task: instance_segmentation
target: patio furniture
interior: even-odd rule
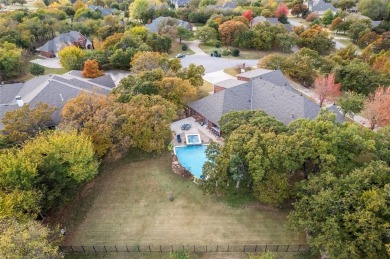
[[[178,143],[181,143],[182,142],[180,134],[179,135],[178,133],[177,138]]]
[[[181,127],[182,130],[189,130],[191,128],[191,124],[183,124]]]

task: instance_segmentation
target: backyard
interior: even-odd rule
[[[305,240],[297,234],[287,231],[284,224],[287,212],[264,208],[255,203],[240,207],[232,207],[215,197],[203,195],[197,185],[171,172],[171,155],[165,155],[158,157],[151,157],[135,162],[124,162],[111,166],[105,166],[100,176],[85,187],[79,196],[80,202],[64,213],[70,214],[66,228],[68,232],[64,245],[120,245],[143,244],[166,245],[174,244],[201,245],[232,244],[304,244]],[[168,199],[169,193],[173,193],[174,201]]]

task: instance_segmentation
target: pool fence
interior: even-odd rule
[[[307,245],[256,245],[252,244],[250,245],[78,245],[80,246],[72,245],[65,245],[59,246],[59,250],[63,253],[110,253],[115,252],[138,253],[156,252],[165,253],[181,251],[185,251],[199,253],[232,252],[246,252],[250,253],[263,252],[295,252],[293,253],[302,252],[309,252],[311,248]]]

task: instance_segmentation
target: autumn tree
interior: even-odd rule
[[[36,218],[38,214],[41,210],[41,206],[40,202],[42,197],[42,192],[33,185],[38,174],[37,169],[37,165],[27,156],[21,152],[9,150],[4,150],[0,155],[0,219],[11,219],[24,220],[32,218]]]
[[[314,25],[300,33],[297,41],[297,45],[301,47],[306,47],[317,51],[320,53],[325,53],[329,51],[333,48],[333,44],[332,39],[328,37],[328,33],[319,26],[318,25]]]
[[[340,96],[340,84],[336,84],[335,81],[335,76],[333,72],[332,74],[321,76],[316,79],[314,83],[314,93],[318,96],[320,108],[326,100],[331,101],[335,101],[336,98]]]
[[[125,135],[130,137],[134,140],[135,146],[140,148],[148,152],[162,152],[171,139],[171,133],[170,124],[176,116],[176,109],[175,105],[158,95],[136,95],[124,106],[126,117],[127,115],[126,122],[122,125],[122,130]]]
[[[197,93],[197,88],[191,85],[190,81],[174,77],[165,77],[158,83],[159,91],[159,95],[176,105],[179,108],[183,108],[186,103],[192,100],[196,97]]]
[[[0,222],[0,229],[2,234],[0,236],[0,257],[5,258],[55,258],[59,257],[58,247],[51,243],[50,240],[54,233],[37,221],[31,219],[24,222],[13,219],[2,219]]]
[[[74,5],[74,12],[76,12],[81,9],[85,8],[85,3],[83,1],[79,0],[77,0]]]
[[[99,69],[99,64],[95,59],[91,60],[90,61],[89,59],[84,62],[84,67],[82,73],[83,76],[87,78],[94,78],[99,77],[104,75],[104,73],[103,71]]]
[[[353,7],[356,5],[356,1],[354,0],[339,0],[334,3],[335,8],[336,7],[339,8],[344,11]]]
[[[296,16],[299,17],[299,16],[304,17],[307,15],[308,11],[309,11],[307,6],[303,4],[295,4],[292,8],[291,10],[291,14]]]
[[[28,138],[36,136],[40,131],[43,131],[53,124],[51,116],[56,109],[57,108],[51,107],[44,103],[38,103],[32,110],[28,104],[26,104],[15,110],[6,113],[2,119],[4,127],[2,131],[6,136],[9,141],[16,143],[21,143],[28,139]]]
[[[157,26],[157,31],[159,35],[167,36],[171,38],[171,39],[175,39],[176,38],[179,25],[179,22],[175,19],[170,17],[166,17],[159,22]]]
[[[134,57],[131,62],[131,71],[135,73],[138,73],[144,71],[148,71],[159,68],[161,59],[161,54],[157,52],[139,52],[134,55]]]
[[[389,107],[390,99],[390,87],[379,87],[376,91],[367,98],[364,107],[363,114],[370,122],[370,128],[373,129],[377,126],[386,126],[390,125],[390,105]]]
[[[76,46],[72,45],[73,46],[68,46],[59,51],[58,54],[60,62],[63,67],[68,70],[75,70],[73,69],[80,70],[82,67],[83,57],[84,55],[83,50]]]
[[[276,9],[275,14],[278,19],[280,22],[285,24],[288,23],[287,20],[287,16],[289,12],[288,8],[284,2],[281,2]]]
[[[225,44],[230,45],[232,44],[233,40],[237,39],[236,35],[243,32],[248,30],[248,27],[243,23],[239,21],[230,20],[225,22],[220,25],[219,25],[218,29],[220,36],[221,39]]]
[[[242,16],[244,17],[250,22],[253,20],[252,11],[253,10],[249,9],[247,10],[244,12],[243,12]]]

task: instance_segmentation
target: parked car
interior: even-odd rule
[[[176,58],[184,58],[185,56],[185,54],[180,53],[176,55]]]

